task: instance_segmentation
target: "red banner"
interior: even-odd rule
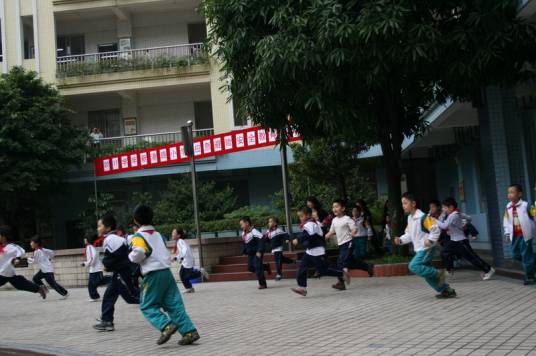
[[[101,157],[95,159],[95,170],[97,176],[102,176],[138,170],[165,166],[182,163],[189,161],[189,157],[185,155],[183,144],[179,142],[150,148]],[[261,127],[253,127],[245,129],[233,131],[226,133],[202,137],[194,139],[194,154],[196,159],[204,158],[236,152],[270,146],[278,144],[278,131],[266,129]],[[301,140],[299,134],[294,133],[288,137],[289,142]]]

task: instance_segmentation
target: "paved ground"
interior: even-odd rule
[[[136,307],[118,302],[116,331],[111,333],[96,333],[90,328],[98,314],[100,305],[86,302],[88,293],[82,289],[71,290],[71,299],[61,302],[52,291],[48,300],[42,302],[33,294],[14,291],[0,291],[0,348],[12,349],[23,348],[34,352],[62,355],[166,355],[177,352],[193,355],[382,355],[536,355],[536,288],[522,286],[520,281],[501,278],[488,282],[480,282],[476,271],[459,272],[453,284],[460,297],[452,300],[435,300],[433,291],[416,277],[354,279],[349,290],[340,293],[330,289],[331,278],[311,282],[307,299],[290,293],[291,280],[270,284],[271,289],[256,291],[254,282],[211,283],[198,286],[198,293],[184,297],[189,313],[199,329],[202,338],[197,346],[182,347],[176,346],[177,336],[162,348],[155,345],[158,333],[147,324]]]

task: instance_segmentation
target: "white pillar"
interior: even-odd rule
[[[7,52],[7,45],[6,40],[7,42],[6,30],[5,17],[6,19],[5,12],[5,5],[4,0],[0,0],[0,25],[2,48],[2,69],[3,73],[7,73],[8,69]]]
[[[21,11],[20,0],[14,0],[15,2],[15,15],[16,17],[15,21],[16,25],[17,55],[17,66],[21,66],[23,62],[23,58],[22,37],[22,30]]]
[[[33,29],[35,60],[35,70],[38,74],[40,71],[40,61],[39,42],[38,19],[38,11],[37,0],[32,0],[32,9]]]

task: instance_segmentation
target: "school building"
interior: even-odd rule
[[[197,10],[200,0],[0,0],[0,72],[7,72],[12,66],[20,66],[37,72],[46,81],[56,85],[72,112],[72,123],[83,130],[98,128],[104,136],[99,145],[116,151],[142,144],[154,145],[181,141],[180,128],[190,120],[194,121],[194,132],[197,137],[221,133],[249,126],[249,122],[235,115],[232,101],[220,88],[230,83],[222,83],[220,69],[209,57],[203,45],[207,35],[206,21]],[[198,168],[201,179],[213,179],[219,184],[230,184],[237,193],[240,205],[265,205],[270,203],[270,195],[281,189],[280,156],[278,149],[264,148],[199,161]],[[81,241],[70,241],[80,212],[87,206],[87,199],[94,191],[94,175],[92,163],[88,161],[82,168],[72,172],[66,191],[54,198],[55,217],[52,228],[57,243],[56,248],[77,247]],[[179,173],[189,172],[189,165],[177,165],[167,167],[142,170],[97,178],[98,191],[112,192],[118,199],[125,199],[134,191],[160,191],[165,189],[169,178]]]
[[[406,139],[403,144],[403,175],[402,189],[415,193],[419,200],[419,205],[425,210],[430,199],[441,199],[451,196],[457,199],[460,209],[473,217],[473,222],[481,234],[479,239],[471,244],[499,264],[509,263],[510,249],[503,239],[502,221],[507,200],[506,191],[509,184],[518,183],[524,187],[524,198],[530,202],[536,200],[536,83],[507,88],[495,87],[483,88],[484,103],[479,107],[475,107],[470,103],[449,101],[431,108],[425,115],[429,128],[423,136]],[[533,20],[536,16],[536,1],[524,1],[519,15]],[[379,196],[387,196],[387,191],[384,170],[380,165],[377,170]],[[381,156],[381,148],[375,146],[360,156],[365,159]]]

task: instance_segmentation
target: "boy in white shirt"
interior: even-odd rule
[[[0,227],[0,287],[8,282],[16,289],[35,293],[39,293],[44,300],[47,292],[45,286],[39,286],[20,275],[16,275],[14,266],[15,266],[20,258],[24,257],[25,251],[23,248],[11,242],[12,236],[12,229],[6,226]]]
[[[33,257],[28,259],[28,263],[37,265],[39,269],[38,273],[34,275],[33,280],[34,283],[40,286],[44,286],[42,280],[45,279],[49,286],[55,290],[61,297],[61,299],[66,299],[69,294],[55,279],[54,270],[52,259],[54,256],[54,251],[44,248],[40,237],[34,236],[31,240],[31,246],[34,251],[33,253]]]
[[[402,205],[405,213],[408,214],[408,223],[404,235],[395,238],[396,245],[413,243],[415,254],[409,265],[409,270],[419,276],[425,278],[426,282],[435,290],[440,293],[435,296],[438,298],[451,298],[456,297],[456,292],[445,281],[443,272],[436,269],[432,264],[435,246],[441,232],[435,223],[435,219],[425,214],[417,208],[415,198],[410,193],[405,193],[402,197]]]
[[[175,242],[176,240],[176,255],[174,259],[180,262],[181,266],[179,274],[182,283],[186,290],[185,293],[194,293],[195,291],[190,280],[193,279],[202,278],[209,279],[208,273],[203,268],[199,269],[194,267],[195,260],[190,246],[186,240],[186,235],[182,229],[174,229],[172,232],[172,237]]]
[[[156,328],[161,331],[161,335],[157,342],[158,345],[166,343],[177,330],[182,336],[179,345],[188,345],[198,341],[200,337],[195,327],[188,316],[171,270],[171,256],[164,240],[152,225],[153,217],[153,212],[150,207],[143,205],[138,205],[134,212],[134,223],[140,227],[132,239],[132,250],[128,256],[131,261],[140,265],[143,278],[140,300],[140,309],[145,318]]]
[[[97,236],[95,236],[86,238],[84,242],[85,242],[85,249],[84,253],[86,261],[82,263],[82,266],[89,269],[88,288],[89,295],[90,297],[89,302],[96,302],[100,301],[100,295],[97,289],[99,286],[108,285],[111,281],[111,276],[104,276],[103,271],[103,266],[100,259],[98,250],[93,244]]]

